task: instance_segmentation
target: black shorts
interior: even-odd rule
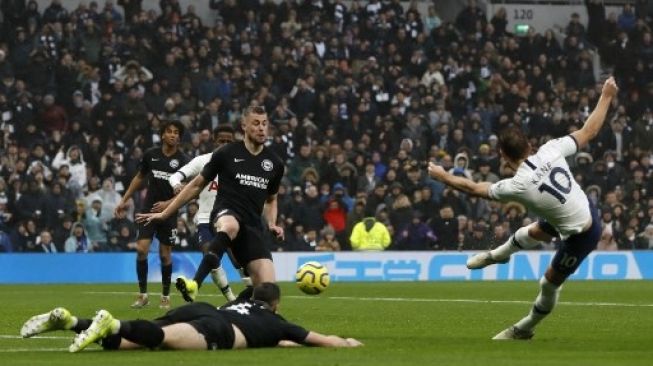
[[[237,264],[244,267],[250,262],[257,259],[268,259],[272,260],[271,252],[264,242],[262,229],[259,224],[258,226],[249,225],[242,220],[241,216],[232,210],[218,207],[213,210],[210,221],[214,224],[219,217],[227,215],[233,216],[239,223],[240,229],[237,236],[232,242],[230,248],[233,254],[234,259],[238,262]],[[215,227],[213,224],[212,228],[215,232]]]
[[[238,234],[231,244],[231,249],[234,257],[239,264],[244,267],[250,262],[257,259],[268,259],[272,260],[272,256],[270,251],[263,239],[263,234],[260,228],[241,224],[240,229]]]
[[[232,326],[217,309],[216,307],[210,304],[201,302],[194,302],[168,311],[165,315],[153,321],[162,327],[173,324],[182,323],[188,323],[196,329],[199,333],[203,335],[206,341],[208,350],[225,349],[229,349],[233,348],[235,338],[235,334]]]
[[[151,223],[147,225],[142,224],[138,224],[138,235],[137,240],[148,239],[152,239],[155,234],[161,244],[170,246],[175,245],[177,234],[177,220],[176,216],[165,221],[155,223]]]

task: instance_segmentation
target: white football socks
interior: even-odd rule
[[[219,267],[211,270],[210,275],[213,281],[227,299],[229,301],[234,301],[236,298],[230,286],[227,278],[226,273],[222,267]]]
[[[529,236],[528,231],[531,225],[538,225],[535,223],[528,226],[522,227],[517,230],[514,235],[511,235],[505,243],[490,251],[493,258],[500,260],[510,257],[512,254],[521,250],[528,250],[537,247],[540,243],[539,241]]]
[[[515,326],[521,330],[530,331],[553,310],[558,300],[560,290],[562,286],[557,286],[549,281],[543,276],[540,281],[541,290],[536,299],[531,310],[528,315],[516,323]]]

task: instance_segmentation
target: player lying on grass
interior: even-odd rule
[[[77,333],[69,348],[69,352],[79,352],[96,341],[106,350],[123,350],[140,348],[188,350],[206,350],[252,348],[303,345],[327,347],[357,347],[363,345],[357,339],[323,335],[303,328],[287,321],[276,313],[280,299],[280,289],[275,283],[262,283],[254,288],[252,300],[238,300],[217,308],[209,304],[198,302],[184,305],[169,311],[163,316],[152,321],[144,320],[116,320],[107,310],[99,310],[93,319],[84,319],[74,316],[65,308],[57,308],[47,313],[34,316],[23,325],[20,335],[26,338],[45,332],[57,330],[71,330]]]
[[[511,201],[520,202],[540,217],[539,221],[519,229],[502,245],[488,252],[478,254],[468,259],[467,268],[480,269],[492,264],[509,262],[511,254],[523,249],[531,249],[558,236],[563,240],[540,282],[540,291],[529,314],[515,324],[496,335],[493,339],[529,339],[533,337],[535,326],[552,311],[557,301],[561,285],[575,271],[590,252],[596,248],[601,232],[601,224],[597,211],[573,177],[565,158],[577,152],[588,144],[600,131],[612,100],[619,90],[613,78],[609,78],[603,86],[598,104],[581,129],[561,138],[552,140],[540,147],[536,154],[532,155],[529,140],[519,128],[510,128],[502,132],[499,143],[501,156],[516,173],[512,178],[502,180],[494,184],[483,182],[476,183],[470,180],[447,173],[442,167],[432,163],[428,164],[430,176],[457,189],[473,195],[504,202]]]

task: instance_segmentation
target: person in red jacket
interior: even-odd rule
[[[343,203],[339,200],[335,198],[332,198],[327,201],[325,210],[323,214],[323,219],[327,224],[331,225],[337,234],[343,232],[346,226],[347,212],[345,207]]]
[[[41,123],[44,129],[49,132],[57,131],[64,132],[68,129],[68,119],[64,108],[56,104],[54,96],[50,94],[46,94],[43,99],[43,107],[40,114]]]

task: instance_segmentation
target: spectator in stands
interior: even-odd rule
[[[387,227],[382,222],[377,221],[375,217],[367,217],[355,225],[351,233],[350,242],[353,250],[358,251],[381,251],[386,249],[391,243],[391,238]]]
[[[73,199],[59,182],[53,182],[49,191],[45,197],[45,217],[44,222],[45,226],[51,229],[51,230],[55,228],[59,222],[63,219],[65,215],[72,213],[73,209]]]
[[[422,214],[417,211],[413,212],[411,222],[398,229],[395,240],[395,243],[391,249],[398,250],[410,250],[414,251],[425,250],[430,250],[437,240],[437,238],[430,227],[422,221]]]
[[[104,249],[106,245],[107,239],[106,221],[103,220],[102,216],[102,210],[103,202],[98,196],[92,200],[91,206],[86,211],[82,223],[85,229],[87,237],[91,246],[95,250],[100,251]]]
[[[486,225],[480,222],[473,226],[472,232],[465,235],[463,246],[462,250],[488,250],[492,247]]]
[[[631,31],[635,27],[636,19],[637,19],[635,13],[633,6],[629,3],[625,3],[623,7],[622,12],[618,18],[618,24],[619,28],[627,32]]]
[[[445,204],[440,207],[439,216],[434,218],[431,223],[432,230],[437,238],[433,248],[437,250],[456,250],[458,245],[456,245],[458,234],[458,223],[452,207]]]
[[[78,223],[73,224],[70,234],[68,238],[65,242],[64,248],[66,253],[81,252],[85,253],[88,252],[92,252],[94,248],[93,247],[87,238],[85,229],[82,223],[76,222]]]
[[[646,249],[653,250],[653,223],[647,225],[644,231],[639,234],[638,237],[636,246],[637,245],[636,249]]]
[[[20,220],[32,219],[40,222],[46,218],[46,207],[47,201],[43,190],[39,187],[38,183],[35,179],[31,179],[27,182],[28,187],[27,191],[23,192],[16,203],[16,207],[19,221]]]
[[[75,145],[71,145],[64,153],[64,146],[61,147],[55,156],[52,162],[52,167],[54,170],[58,170],[64,165],[68,166],[68,170],[70,173],[70,179],[72,184],[83,189],[87,183],[87,167],[83,158],[83,154],[80,148]]]
[[[33,251],[43,253],[56,253],[57,249],[53,241],[51,233],[47,230],[43,230],[36,241],[36,245]]]
[[[339,242],[336,238],[334,229],[327,225],[323,229],[320,234],[320,238],[319,242],[315,248],[315,251],[340,251],[341,247]]]

